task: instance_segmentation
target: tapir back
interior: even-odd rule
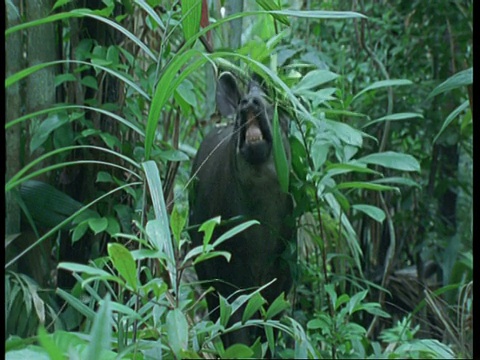
[[[290,195],[283,192],[280,188],[271,150],[271,110],[268,103],[257,97],[256,89],[241,97],[238,88],[230,89],[234,81],[228,77],[219,89],[229,94],[238,93],[238,99],[229,99],[236,114],[235,123],[230,125],[215,128],[202,142],[194,161],[191,174],[195,178],[190,196],[190,225],[199,225],[211,218],[219,215],[225,221],[238,216],[244,221],[254,219],[260,222],[221,244],[220,250],[228,251],[232,255],[229,263],[224,257],[218,257],[199,263],[196,268],[199,279],[204,281],[213,280],[207,286],[213,285],[218,293],[227,298],[238,289],[254,289],[276,279],[262,294],[270,304],[282,292],[288,292],[291,286],[291,277],[288,265],[282,256],[290,242],[294,237],[294,231],[291,225],[292,203]],[[227,344],[237,342],[250,343],[254,335],[247,331],[234,333],[231,337],[224,339]],[[204,234],[192,229],[190,233],[193,244],[197,246],[202,244]],[[212,242],[237,223],[233,225],[219,225],[214,232]],[[218,296],[212,293],[207,299],[211,312],[218,306]],[[213,311],[211,317],[214,322],[218,317],[218,311]],[[235,314],[232,323],[241,319],[241,314]],[[288,141],[284,143],[289,158]]]

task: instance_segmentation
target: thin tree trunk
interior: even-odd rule
[[[6,172],[5,177],[7,181],[20,170],[21,163],[20,159],[21,129],[21,125],[16,125],[6,130],[5,134]],[[17,72],[23,68],[22,47],[23,42],[21,32],[15,32],[7,37],[5,42],[6,64],[6,78]],[[6,235],[16,234],[20,232],[20,210],[18,205],[14,198],[13,192],[7,192],[5,202],[5,217]],[[5,101],[6,107],[5,122],[7,123],[21,116],[21,101],[20,86],[18,82],[6,88]],[[9,28],[20,23],[19,6],[19,0],[6,2],[6,28]]]

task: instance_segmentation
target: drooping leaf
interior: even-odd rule
[[[352,102],[358,98],[365,93],[372,90],[388,87],[398,86],[411,85],[413,84],[413,82],[409,80],[405,79],[391,79],[389,80],[384,80],[375,82],[364,89],[362,90],[353,97]]]
[[[375,206],[364,204],[353,204],[350,208],[355,209],[364,213],[370,217],[378,222],[382,223],[386,217],[385,212],[381,209]]]
[[[457,88],[473,84],[473,67],[459,72],[450,77],[438,86],[429,94],[427,98],[433,97],[441,93]]]

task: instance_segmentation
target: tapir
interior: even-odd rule
[[[272,146],[273,138],[272,126],[274,108],[257,78],[251,79],[243,92],[237,79],[231,72],[224,72],[218,77],[216,93],[217,108],[223,117],[233,119],[232,124],[215,127],[203,140],[194,159],[191,174],[194,179],[189,196],[189,214],[190,236],[194,247],[203,244],[203,235],[195,225],[200,225],[207,220],[219,215],[228,225],[218,225],[214,231],[210,244],[233,226],[228,220],[236,218],[244,221],[254,219],[259,222],[221,244],[216,250],[228,251],[231,255],[230,262],[221,256],[198,263],[195,267],[198,277],[207,287],[214,286],[215,292],[207,294],[207,303],[210,313],[210,319],[215,322],[219,317],[219,293],[231,303],[239,289],[253,290],[275,279],[273,283],[260,293],[270,305],[283,291],[286,296],[292,285],[292,276],[288,259],[285,255],[290,244],[294,243],[293,201],[290,195],[281,190],[275,165]],[[235,343],[252,344],[258,334],[258,328],[246,327],[237,331],[225,334],[222,338],[225,348]],[[290,149],[288,139],[288,117],[279,111],[279,117],[283,146],[290,165]],[[230,318],[230,325],[242,320],[242,308]]]

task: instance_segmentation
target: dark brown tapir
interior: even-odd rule
[[[228,251],[232,255],[229,263],[222,255],[197,264],[196,271],[200,280],[205,281],[205,286],[214,286],[217,291],[206,296],[211,320],[215,322],[219,316],[218,292],[231,303],[233,299],[228,297],[239,289],[253,290],[275,279],[273,283],[260,293],[270,304],[284,291],[286,296],[292,284],[291,270],[284,254],[295,236],[292,215],[293,205],[291,196],[281,190],[274,162],[272,147],[272,124],[274,110],[257,80],[250,80],[245,95],[240,89],[234,76],[226,71],[219,77],[216,94],[217,107],[224,118],[234,116],[234,123],[223,127],[217,127],[205,137],[196,155],[191,174],[194,178],[190,194],[190,226],[198,225],[218,215],[224,221],[240,216],[243,221],[254,219],[260,222],[221,244],[216,250]],[[223,340],[225,347],[237,343],[252,344],[259,333],[253,326],[224,335]],[[288,141],[288,120],[284,115],[279,114],[283,145],[290,164],[290,149]],[[196,228],[190,231],[193,246],[203,244],[203,234]],[[215,229],[211,243],[234,225],[220,225]],[[241,321],[243,308],[232,315],[229,325]]]

